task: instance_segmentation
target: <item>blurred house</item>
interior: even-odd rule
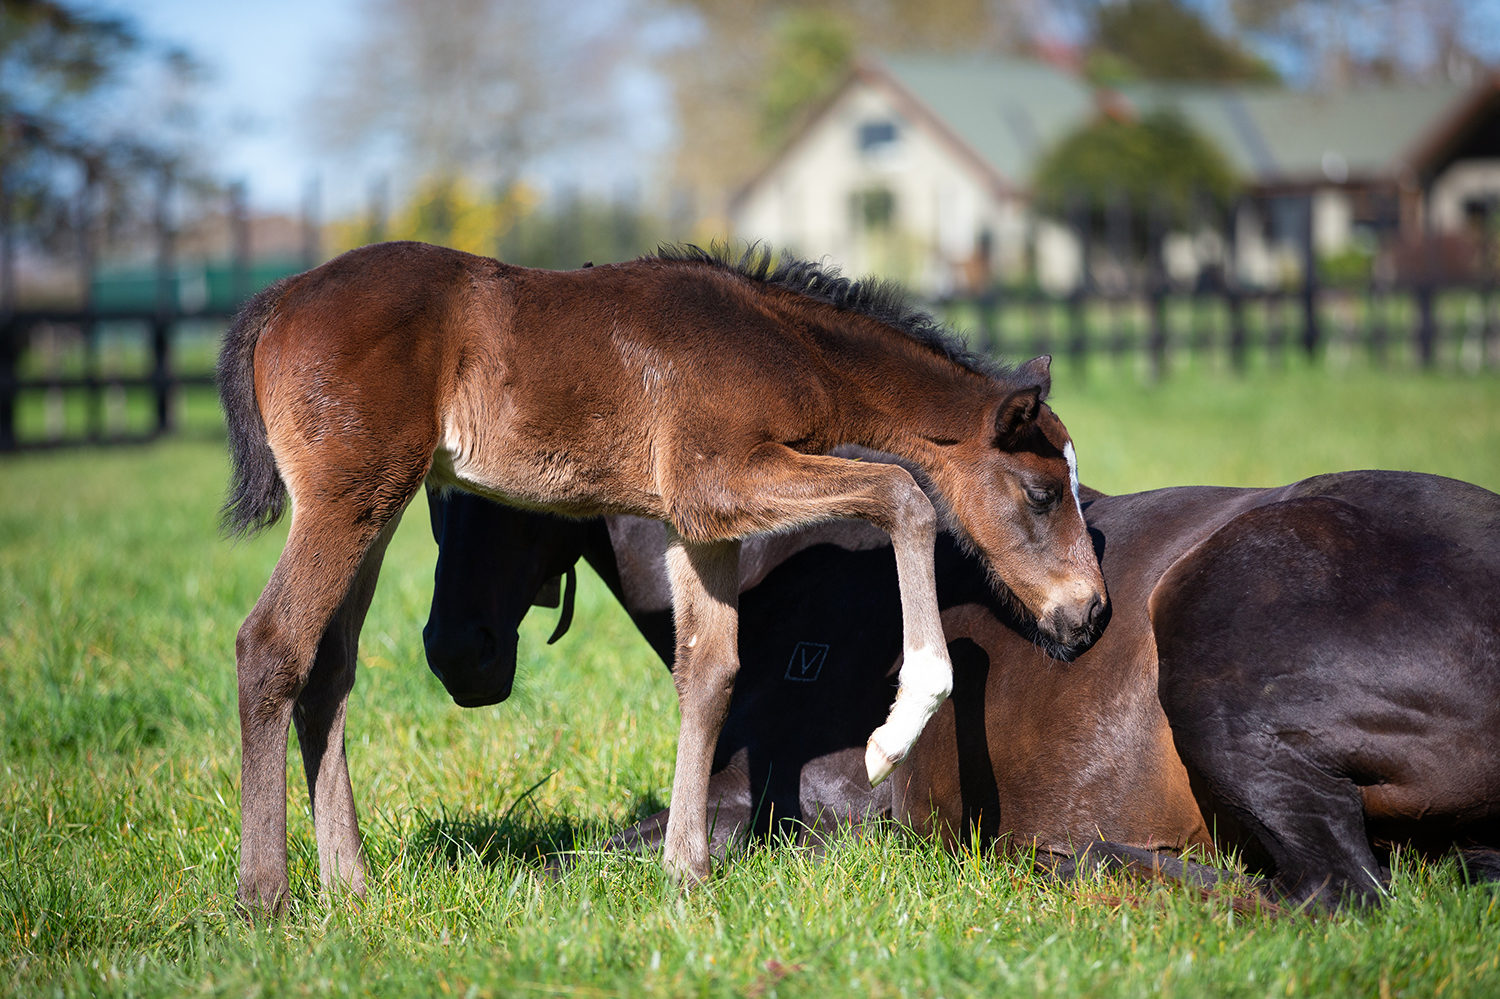
[[[1066,66],[1017,58],[900,57],[862,61],[734,198],[732,212],[737,234],[813,257],[827,255],[852,272],[896,275],[929,294],[971,290],[996,280],[1015,281],[1030,275],[1053,291],[1071,288],[1081,276],[1081,243],[1067,227],[1032,212],[1028,189],[1037,165],[1054,145],[1101,113],[1133,115],[1160,108],[1174,108],[1225,154],[1246,187],[1232,227],[1233,267],[1250,284],[1274,284],[1296,267],[1309,213],[1313,245],[1320,256],[1379,244],[1393,261],[1426,232],[1460,242],[1500,192],[1500,76],[1485,77],[1476,85],[1383,86],[1320,95],[1263,86],[1133,84],[1100,92]],[[1173,277],[1189,281],[1214,253],[1212,237],[1183,233],[1167,240],[1165,258]]]

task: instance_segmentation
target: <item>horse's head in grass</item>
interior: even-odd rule
[[[998,590],[1011,594],[1035,620],[1041,645],[1053,656],[1069,661],[1088,648],[1099,636],[1108,618],[1108,600],[1102,571],[1082,514],[1076,455],[1066,428],[1045,402],[1050,386],[1050,357],[1040,356],[1017,369],[1008,388],[985,412],[979,434],[948,444],[951,481],[939,484],[955,527],[984,555]]]
[[[429,490],[428,497],[433,535],[440,547],[431,610],[422,636],[429,665],[458,704],[468,708],[503,702],[511,694],[517,666],[518,628],[527,610],[537,602],[554,606],[548,585],[566,574],[567,584],[562,593],[562,618],[551,640],[557,640],[570,622],[573,593],[571,570],[585,547],[582,522],[503,506],[465,492]]]

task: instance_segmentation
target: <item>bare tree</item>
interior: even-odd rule
[[[452,178],[502,186],[549,155],[607,146],[624,138],[632,110],[622,102],[618,82],[637,50],[637,20],[631,0],[588,0],[572,4],[543,4],[521,0],[366,0],[362,32],[334,54],[315,122],[328,146],[351,155],[374,154],[394,163],[401,178],[411,183]]]
[[[71,243],[81,222],[120,231],[150,215],[150,204],[166,170],[180,176],[192,172],[198,127],[193,86],[201,70],[184,50],[144,37],[128,18],[98,13],[86,5],[64,0],[0,0],[0,184],[28,238],[46,246]],[[81,218],[78,206],[87,199],[89,211]]]
[[[1372,80],[1417,79],[1454,79],[1462,81],[1483,62],[1484,53],[1469,41],[1483,38],[1482,5],[1456,0],[1233,0],[1231,8],[1240,27],[1291,64],[1293,78],[1308,84],[1339,87]],[[1497,47],[1491,42],[1491,58]]]

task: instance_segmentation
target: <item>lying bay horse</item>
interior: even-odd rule
[[[1193,868],[1151,851],[1209,847],[1208,827],[1272,877],[1275,896],[1330,902],[1376,899],[1384,878],[1371,839],[1494,847],[1500,833],[1500,497],[1454,480],[1403,473],[1363,472],[1322,476],[1279,489],[1176,488],[1112,498],[1086,492],[1085,510],[1112,596],[1111,622],[1095,645],[1071,664],[1051,660],[1029,639],[1029,623],[987,587],[984,571],[945,533],[936,548],[938,594],[955,670],[955,689],[894,779],[873,790],[859,777],[861,735],[890,698],[877,682],[901,655],[886,542],[864,524],[831,524],[746,544],[741,572],[742,668],[718,750],[709,795],[715,850],[783,823],[790,831],[886,815],[957,842],[971,835],[1036,844],[1068,865],[1085,845],[1091,862],[1140,864],[1193,877]],[[584,557],[618,597],[655,650],[670,664],[672,644],[659,526],[626,517],[574,523],[509,511],[456,495],[431,504],[440,557],[426,640],[428,659],[461,704],[468,683],[507,693],[516,665],[516,626],[542,581]],[[647,819],[612,840],[619,848],[658,849],[668,812]],[[1477,875],[1500,875],[1495,853],[1471,848],[1465,858]]]
[[[900,694],[866,746],[866,776],[877,783],[902,759],[952,685],[932,576],[936,513],[905,468],[828,456],[841,443],[859,444],[901,456],[923,471],[994,576],[1035,617],[1038,630],[1066,658],[1094,640],[1106,609],[1104,586],[1077,502],[1076,460],[1066,430],[1044,402],[1050,382],[1046,357],[1009,371],[974,356],[926,314],[907,307],[885,285],[848,281],[815,264],[750,252],[740,259],[689,248],[621,264],[565,272],[539,271],[414,242],[363,247],[264,290],[247,304],[226,335],[217,370],[234,466],[225,529],[245,533],[277,520],[290,497],[293,512],[287,547],[236,640],[242,746],[240,903],[248,909],[278,909],[287,893],[284,756],[288,724],[296,721],[309,786],[323,884],[362,892],[365,866],[343,746],[345,705],[354,679],[356,643],[386,545],[402,510],[423,483],[472,491],[509,504],[573,516],[631,513],[666,523],[681,725],[664,864],[679,879],[700,880],[709,870],[705,813],[710,764],[737,669],[736,575],[741,538],[840,517],[861,517],[889,533],[897,559],[904,649]]]

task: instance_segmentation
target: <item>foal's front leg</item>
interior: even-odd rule
[[[870,785],[879,785],[908,754],[931,717],[952,692],[952,667],[937,601],[935,571],[936,513],[926,495],[913,483],[910,489],[896,484],[889,496],[885,527],[891,538],[897,566],[903,625],[903,655],[897,694],[887,719],[868,739],[865,759]]]
[[[904,654],[898,691],[887,721],[871,735],[866,752],[867,774],[873,787],[883,781],[911,749],[926,724],[952,690],[952,670],[936,595],[934,554],[938,521],[933,505],[908,471],[898,465],[798,453],[780,444],[765,444],[756,449],[746,469],[747,492],[759,498],[759,507],[745,513],[740,528],[745,532],[783,529],[843,517],[855,517],[869,521],[890,534],[897,565],[904,637]]]
[[[737,620],[739,541],[696,543],[686,541],[669,527],[666,561],[673,599],[676,634],[676,653],[673,676],[679,699],[680,728],[671,802],[666,831],[663,862],[671,876],[679,882],[699,882],[708,876],[707,792],[715,747],[726,717],[738,667]]]

